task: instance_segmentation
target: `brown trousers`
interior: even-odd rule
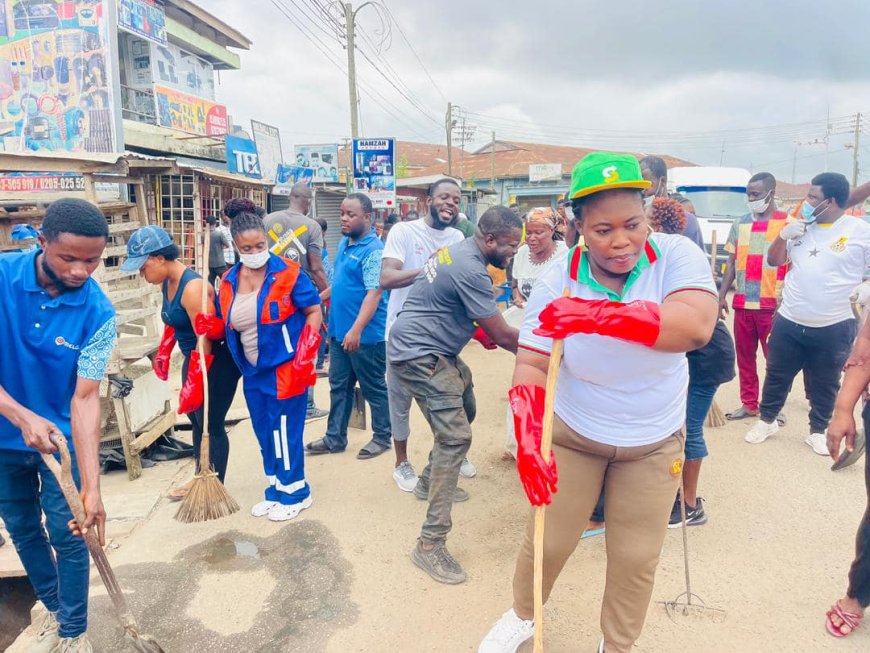
[[[577,545],[603,487],[605,492],[607,570],[600,622],[607,653],[629,653],[642,630],[654,583],[654,577],[676,493],[683,461],[684,435],[678,432],[657,443],[638,447],[615,447],[594,442],[576,433],[556,416],[554,427],[553,446],[559,473],[558,490],[546,512],[543,564],[543,596],[545,603],[560,572]],[[521,619],[531,619],[534,611],[533,594],[533,562],[534,510],[532,510],[516,566],[514,581],[514,609]]]

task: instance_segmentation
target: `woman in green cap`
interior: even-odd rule
[[[603,635],[598,651],[628,653],[641,633],[653,586],[654,577],[682,467],[688,370],[685,353],[708,343],[716,323],[719,300],[706,256],[690,240],[678,235],[652,234],[645,215],[642,192],[648,185],[634,156],[593,152],[577,164],[572,175],[571,204],[585,246],[572,248],[566,265],[555,267],[540,278],[532,291],[520,337],[510,402],[516,424],[518,472],[529,500],[535,506],[549,504],[544,538],[543,589],[545,602],[562,568],[575,548],[603,488],[605,492],[607,574],[601,616]],[[493,627],[480,645],[479,653],[512,653],[533,634],[533,519],[531,515],[517,562],[513,584],[513,606]],[[540,454],[547,369],[554,337],[566,340],[554,402],[553,458],[546,464]]]

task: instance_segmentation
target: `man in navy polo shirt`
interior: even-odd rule
[[[109,300],[90,276],[101,262],[108,235],[106,219],[95,206],[82,200],[60,199],[48,207],[42,226],[41,248],[32,252],[0,255],[0,341],[5,342],[0,370],[0,513],[36,593],[47,609],[32,651],[48,653],[54,651],[89,653],[92,649],[86,634],[89,572],[89,558],[85,542],[73,534],[95,528],[104,545],[105,513],[100,495],[98,452],[100,436],[100,384],[116,340],[115,313]],[[50,438],[56,433],[66,436],[74,453],[73,475],[79,485],[87,519],[77,526],[57,482],[39,454],[57,452]]]
[[[366,194],[352,193],[341,204],[341,231],[344,236],[337,249],[334,265],[328,332],[331,359],[329,373],[331,405],[325,437],[308,444],[305,449],[311,454],[341,453],[348,445],[347,429],[354,402],[355,385],[358,380],[363,393],[371,406],[374,438],[358,452],[357,459],[368,459],[379,455],[391,447],[391,426],[385,378],[386,368],[385,335],[387,302],[380,285],[380,275],[383,243],[372,230],[372,203]]]

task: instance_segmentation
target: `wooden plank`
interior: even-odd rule
[[[103,254],[103,258],[116,257],[121,256],[125,256],[127,251],[126,245],[118,245],[116,246],[108,247],[104,250]]]
[[[110,270],[102,274],[99,281],[104,284],[121,279],[133,277],[139,274],[137,272],[123,272],[116,268],[111,268]]]
[[[123,290],[111,290],[106,293],[108,297],[113,304],[131,300],[132,299],[146,299],[158,296],[158,289],[155,287],[154,291],[148,288],[135,288]]]
[[[134,231],[142,226],[138,219],[133,221],[114,223],[109,225],[109,233],[113,235],[123,233]]]
[[[86,172],[83,177],[86,199],[95,205],[99,204],[95,186],[95,183],[92,175]]]
[[[151,317],[155,315],[156,311],[155,307],[148,307],[150,308],[128,310],[124,309],[118,310],[116,313],[116,322],[119,326],[125,324],[147,317]]]
[[[141,452],[133,447],[134,437],[129,428],[129,417],[127,409],[123,399],[113,397],[112,401],[118,426],[120,433],[122,446],[127,467],[128,479],[132,481],[141,476],[142,472],[141,460],[139,453]]]
[[[141,185],[145,182],[140,178],[134,177],[113,175],[108,173],[93,173],[93,176],[96,181],[103,183],[115,183],[122,184]]]
[[[138,453],[142,451],[149,446],[165,432],[172,430],[175,424],[175,413],[167,405],[167,412],[150,425],[147,430],[142,432],[131,444],[133,449]]]

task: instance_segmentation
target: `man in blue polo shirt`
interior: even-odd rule
[[[358,459],[374,458],[391,447],[391,426],[385,378],[386,368],[385,335],[387,302],[380,285],[380,275],[383,243],[372,230],[372,203],[366,194],[352,193],[341,204],[341,231],[344,236],[337,249],[334,265],[328,332],[331,359],[329,373],[331,405],[325,437],[308,444],[305,449],[311,454],[341,453],[348,445],[347,429],[354,402],[355,385],[357,380],[372,410],[373,439],[356,454]]]
[[[108,235],[106,219],[95,206],[82,200],[60,199],[47,208],[38,251],[0,255],[0,341],[5,342],[0,370],[0,513],[39,600],[48,608],[31,652],[48,653],[55,651],[89,653],[92,649],[86,634],[89,572],[89,555],[84,540],[74,536],[71,527],[83,533],[94,527],[104,544],[105,513],[100,494],[98,452],[100,436],[100,384],[116,340],[115,313],[109,300],[90,276],[101,262]],[[79,485],[87,517],[82,525],[69,524],[73,518],[59,486],[39,454],[57,452],[51,438],[55,433],[66,436],[74,453],[73,475]]]

